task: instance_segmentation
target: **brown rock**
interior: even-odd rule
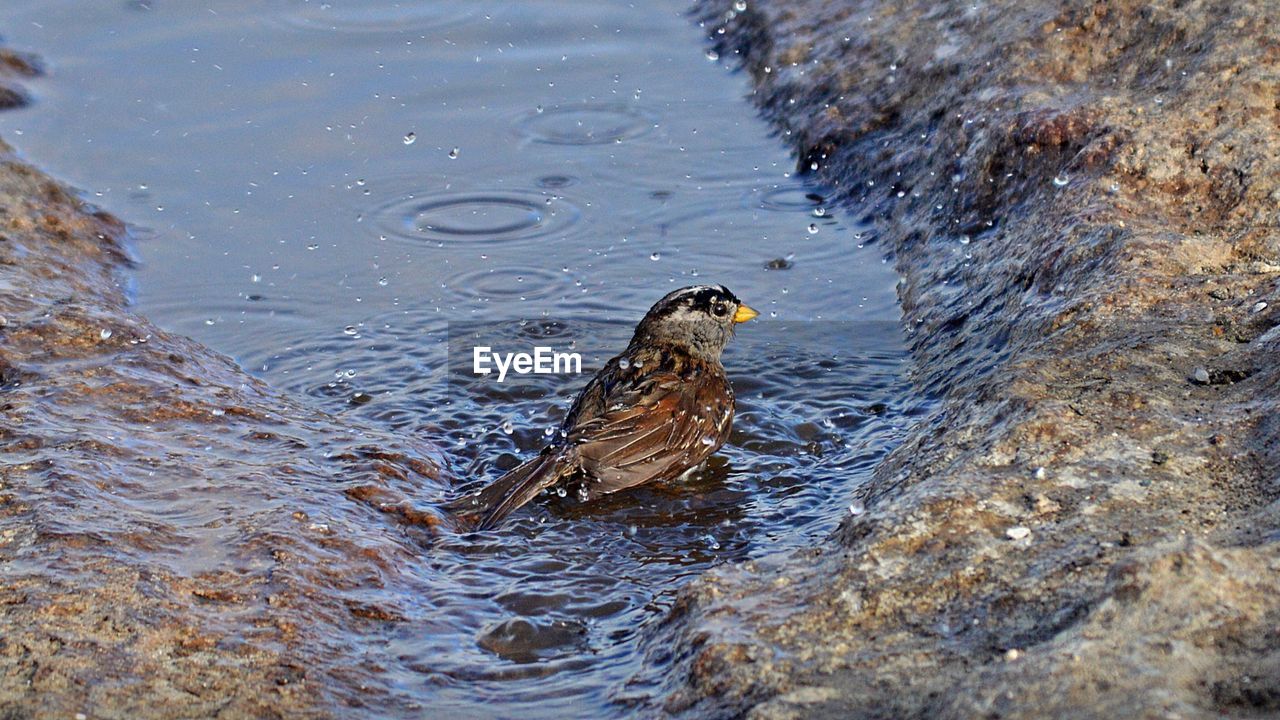
[[[408,594],[425,591],[413,572],[421,547],[433,540],[435,513],[416,504],[441,494],[434,450],[423,443],[320,413],[269,388],[217,353],[152,325],[128,309],[118,277],[128,266],[125,228],[0,147],[0,424],[0,717],[323,717],[351,704],[390,707],[395,691],[387,674],[353,665],[349,655],[334,650],[334,637],[356,638],[351,623],[402,620],[404,612],[366,598],[368,589],[394,583]],[[14,66],[0,53],[0,68]]]
[[[690,585],[653,644],[676,657],[685,680],[662,701],[665,710],[698,716],[803,717],[1213,717],[1280,713],[1280,599],[1280,512],[1280,387],[1276,265],[1280,260],[1276,197],[1280,197],[1279,7],[1273,3],[1015,2],[970,3],[752,0],[745,10],[714,0],[699,12],[722,57],[738,53],[756,85],[754,97],[841,201],[871,211],[904,279],[900,294],[922,389],[942,398],[937,409],[879,469],[866,492],[867,508],[809,554],[711,575]],[[1033,530],[1020,540],[1008,540],[1009,527]],[[1186,381],[1196,367],[1204,368],[1201,385]]]

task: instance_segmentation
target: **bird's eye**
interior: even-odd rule
[[[723,317],[728,314],[728,306],[722,303],[718,303],[714,305],[712,311],[715,316],[719,317]]]

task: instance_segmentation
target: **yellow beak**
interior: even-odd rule
[[[733,317],[734,323],[741,323],[746,322],[758,316],[758,312],[745,304],[739,306]]]

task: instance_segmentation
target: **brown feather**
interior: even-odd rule
[[[626,351],[608,362],[582,390],[562,422],[562,438],[476,494],[453,503],[451,507],[466,518],[478,518],[477,528],[489,528],[544,490],[569,479],[583,484],[584,497],[617,491],[651,481],[673,479],[703,461],[721,447],[729,435],[734,411],[734,396],[718,357],[732,334],[734,312],[741,303],[721,286],[701,286],[672,292],[656,304],[643,319]]]

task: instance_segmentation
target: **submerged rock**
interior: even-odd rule
[[[815,173],[843,201],[874,209],[878,237],[891,249],[904,280],[900,293],[921,389],[941,398],[938,408],[880,468],[865,493],[866,511],[846,516],[839,532],[809,553],[714,574],[690,586],[652,640],[654,659],[680,659],[684,673],[661,702],[666,713],[696,716],[807,717],[1213,717],[1280,712],[1280,470],[1280,334],[1276,304],[1280,243],[1275,198],[1280,197],[1279,60],[1273,40],[1280,10],[1274,3],[1022,2],[955,3],[806,0],[710,1],[698,11],[719,56],[736,58],[751,76],[762,111],[795,143],[799,171]]]

